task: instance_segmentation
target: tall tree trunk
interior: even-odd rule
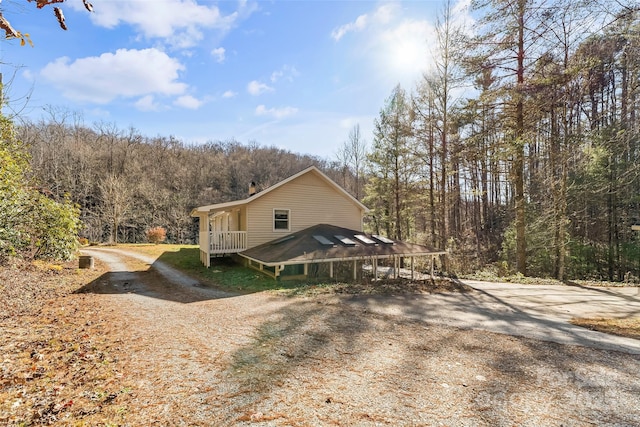
[[[447,208],[447,162],[447,116],[445,111],[443,115],[443,127],[441,135],[441,156],[440,161],[441,165],[440,188],[440,214],[439,212],[440,220],[440,250],[446,250],[448,233]]]
[[[400,178],[399,167],[400,167],[398,157],[395,160],[394,187],[394,205],[395,215],[395,236],[397,240],[403,240],[402,225],[401,191]]]
[[[524,174],[524,140],[525,136],[524,125],[524,110],[523,106],[524,88],[524,61],[525,57],[524,36],[524,17],[526,4],[526,0],[518,0],[518,28],[517,61],[516,115],[515,144],[515,153],[512,170],[513,174],[514,185],[516,240],[516,268],[519,273],[526,275],[526,251],[525,228],[526,224],[525,211]]]

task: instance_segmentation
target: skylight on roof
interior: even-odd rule
[[[368,237],[364,235],[354,235],[355,238],[363,243],[368,244],[376,244],[376,242]]]
[[[332,246],[334,245],[334,242],[321,235],[313,235],[313,238],[319,242],[323,245]]]
[[[383,243],[388,244],[394,244],[394,241],[383,236],[377,235],[373,235],[373,237]]]
[[[355,246],[356,244],[356,242],[349,238],[341,235],[335,235],[333,236],[345,245],[350,246]]]

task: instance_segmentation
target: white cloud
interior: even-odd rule
[[[257,10],[257,4],[253,2],[239,1],[237,10],[227,15],[223,15],[217,6],[200,4],[193,0],[166,0],[158,1],[136,0],[120,0],[118,1],[105,1],[96,6],[91,16],[92,21],[97,25],[108,28],[114,28],[122,23],[133,27],[146,38],[161,38],[166,40],[172,45],[178,47],[187,47],[196,45],[202,38],[202,29],[216,29],[226,33],[239,21]],[[69,6],[79,10],[83,8],[82,2],[70,2]]]
[[[40,72],[41,76],[62,91],[63,95],[70,99],[101,104],[105,104],[119,97],[125,98],[138,97],[149,95],[182,95],[187,89],[187,84],[178,81],[180,71],[184,70],[184,66],[180,62],[161,51],[154,48],[140,50],[119,49],[114,53],[105,53],[97,57],[80,58],[72,62],[68,57],[62,57],[46,65]]]
[[[388,24],[393,18],[397,12],[398,5],[394,4],[382,4],[373,14],[373,18],[375,23],[382,24]]]
[[[347,117],[339,120],[339,127],[342,129],[351,130],[355,125],[359,125],[360,123],[364,121],[365,122],[372,121],[375,119],[370,117],[366,116],[368,117]]]
[[[222,96],[224,98],[232,98],[236,96],[237,94],[236,92],[229,90],[228,90],[224,92]]]
[[[225,61],[225,48],[221,47],[212,50],[211,53],[218,63],[221,63]]]
[[[272,108],[268,109],[264,105],[260,105],[256,107],[255,114],[258,116],[268,116],[272,117],[276,119],[281,119],[295,114],[298,112],[298,108],[293,107]]]
[[[247,90],[251,95],[256,96],[260,95],[267,92],[271,92],[275,89],[265,84],[255,80],[250,82],[247,86]]]
[[[204,102],[190,95],[184,95],[177,98],[174,103],[175,105],[183,108],[195,110],[202,106]]]
[[[84,110],[84,114],[85,113],[95,118],[106,119],[110,117],[111,117],[111,112],[106,109],[101,108],[97,107],[98,108],[93,108]]]
[[[146,95],[138,100],[134,105],[138,110],[147,112],[152,111],[159,111],[162,107],[157,103],[152,95]]]
[[[338,41],[345,35],[350,32],[359,32],[364,30],[373,24],[384,25],[389,23],[395,15],[398,8],[398,5],[394,3],[387,3],[381,5],[371,13],[358,16],[355,21],[343,25],[333,30],[331,36],[334,40]]]
[[[459,2],[454,6],[452,10],[453,26],[459,28],[465,34],[469,36],[473,36],[476,30],[475,27],[476,21],[471,14],[471,0],[459,0]]]
[[[367,26],[368,17],[365,13],[365,15],[361,15],[354,21],[343,25],[337,28],[332,31],[331,35],[334,40],[339,41],[346,33],[354,31],[361,31]]]
[[[292,82],[300,74],[294,66],[284,65],[280,70],[274,71],[271,75],[270,79],[272,83],[276,83],[278,81],[282,79]]]

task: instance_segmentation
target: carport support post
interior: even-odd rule
[[[332,278],[333,278],[334,273],[333,270],[333,261],[330,261],[329,264],[329,277]]]
[[[432,281],[434,278],[434,270],[435,256],[432,255],[431,257],[430,274]]]
[[[378,258],[374,257],[372,261],[373,267],[373,280],[376,281],[378,276],[377,271]]]
[[[394,279],[398,279],[400,276],[399,268],[400,266],[400,261],[399,257],[395,257],[394,255]]]
[[[354,283],[357,279],[357,261],[355,258],[353,261],[353,277]]]
[[[410,257],[411,273],[411,280],[414,280],[414,257],[412,256]]]

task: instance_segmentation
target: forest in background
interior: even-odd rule
[[[361,135],[358,126],[352,128],[334,159],[324,159],[239,141],[214,141],[197,146],[167,136],[147,137],[133,128],[119,129],[108,122],[85,126],[80,115],[51,107],[47,120],[19,123],[18,136],[30,149],[32,171],[42,193],[61,201],[67,196],[79,206],[84,227],[80,235],[92,241],[142,242],[148,227],[165,226],[169,242],[194,242],[197,224],[188,216],[192,207],[244,198],[251,180],[263,189],[313,164],[373,209],[366,222],[368,230],[450,251],[444,269],[459,274],[492,267],[499,275],[515,272],[532,276],[633,280],[640,270],[640,238],[630,225],[640,221],[640,159],[638,106],[640,95],[640,31],[639,10],[614,1],[492,1],[474,5],[483,16],[477,27],[481,35],[470,38],[449,7],[440,16],[437,27],[437,55],[435,64],[412,89],[395,87],[376,119],[374,135]]]

